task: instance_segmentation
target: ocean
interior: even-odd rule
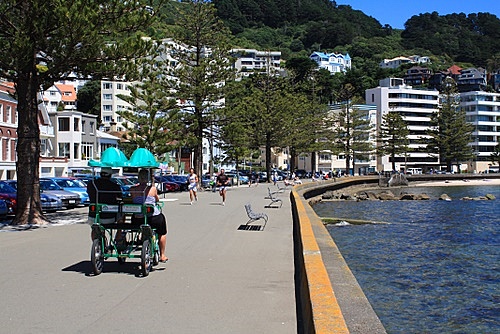
[[[380,319],[389,333],[500,333],[500,265],[500,186],[453,186],[446,187],[408,188],[409,193],[426,193],[431,196],[431,201],[341,201],[321,202],[313,206],[315,211],[321,217],[344,217],[347,221],[337,225],[329,225],[327,228]],[[464,201],[459,198],[481,196],[489,193],[495,195],[497,200]],[[349,218],[379,222],[360,225],[347,224]],[[440,201],[436,199],[443,193],[449,194],[453,201]]]

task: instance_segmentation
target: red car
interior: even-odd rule
[[[4,200],[6,203],[8,207],[8,214],[15,214],[17,209],[17,193],[16,189],[15,189],[7,183],[3,181],[0,181],[0,199]]]

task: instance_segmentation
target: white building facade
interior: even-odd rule
[[[439,110],[439,92],[436,90],[425,90],[415,89],[405,84],[403,79],[395,78],[388,78],[380,81],[379,87],[366,90],[365,94],[366,102],[377,106],[376,125],[379,130],[383,116],[390,112],[395,112],[399,113],[407,124],[410,133],[409,138],[409,151],[406,156],[402,155],[396,157],[396,171],[405,171],[409,168],[421,168],[425,170],[440,168],[438,156],[427,151],[426,146],[422,141],[423,138],[428,138],[427,131],[430,127],[431,114]],[[392,162],[388,156],[377,156],[377,171],[392,171]]]
[[[327,69],[331,74],[340,73],[345,73],[349,69],[351,69],[352,63],[351,58],[347,52],[345,55],[337,53],[333,53],[313,52],[309,58],[317,63],[319,68]]]

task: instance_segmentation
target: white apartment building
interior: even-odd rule
[[[421,168],[425,171],[431,168],[439,168],[439,161],[438,156],[427,151],[425,144],[420,143],[420,139],[427,137],[426,132],[430,126],[430,120],[432,113],[437,112],[439,107],[439,92],[436,90],[426,90],[414,89],[410,86],[404,84],[404,80],[397,78],[389,78],[381,80],[378,87],[366,90],[365,94],[366,102],[377,106],[376,124],[378,129],[382,123],[382,117],[389,112],[398,112],[407,123],[410,133],[409,138],[410,144],[407,156],[400,156],[396,157],[396,169],[402,171],[412,168]],[[392,168],[392,162],[388,156],[379,156],[377,159],[377,171],[390,171]]]
[[[114,131],[119,131],[117,132],[125,131],[125,127],[123,125],[124,119],[116,112],[128,109],[130,104],[119,98],[118,95],[130,95],[129,87],[132,83],[128,82],[106,80],[101,80],[101,122],[102,120],[101,130],[105,132]]]
[[[254,49],[232,49],[230,52],[236,59],[234,66],[238,73],[237,77],[239,81],[243,77],[247,77],[254,73],[260,72],[264,73],[275,74],[281,71],[281,51],[261,51]]]
[[[473,141],[470,145],[472,146],[475,157],[469,164],[468,171],[482,172],[488,170],[491,164],[491,154],[498,142],[500,142],[500,93],[491,93],[480,91],[471,91],[460,93],[460,106],[466,111],[466,120],[474,126]]]
[[[412,55],[414,56],[407,57],[401,56],[390,59],[386,59],[382,60],[379,64],[379,67],[382,68],[395,69],[400,67],[401,65],[410,63],[419,64],[423,64],[430,63],[431,61],[429,57],[424,56]]]

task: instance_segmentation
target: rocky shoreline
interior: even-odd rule
[[[381,187],[362,185],[364,186],[354,186],[333,191],[328,191],[317,197],[310,200],[310,205],[322,201],[339,201],[343,200],[354,201],[378,200],[387,201],[424,200],[431,200],[431,197],[425,193],[411,193],[411,187],[392,187],[389,189],[386,187]],[[496,200],[495,196],[491,194],[485,194],[484,196],[474,197],[464,197],[459,200]],[[444,193],[438,197],[438,200],[451,201],[452,199],[445,193]]]

